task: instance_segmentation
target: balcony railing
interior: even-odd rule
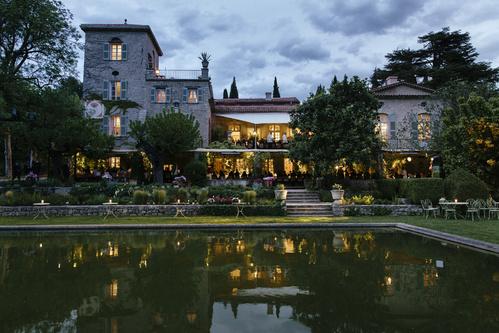
[[[430,149],[429,141],[421,141],[409,139],[389,139],[384,141],[384,151],[393,151],[395,152],[400,151],[426,151]]]
[[[146,73],[146,79],[157,79],[162,80],[160,79],[168,80],[172,79],[179,80],[197,80],[201,78],[201,70],[148,70]]]

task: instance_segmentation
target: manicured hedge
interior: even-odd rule
[[[403,196],[407,198],[414,204],[419,204],[421,200],[426,199],[430,199],[433,203],[437,203],[440,198],[444,196],[444,189],[443,180],[439,178],[410,178],[401,180],[400,185],[400,190]]]
[[[461,169],[457,169],[450,174],[445,180],[444,187],[445,185],[445,194],[447,198],[453,199],[457,198],[460,202],[468,199],[487,199],[489,192],[487,185],[476,176],[469,172],[465,170]]]
[[[376,184],[377,192],[378,196],[375,195],[376,198],[391,200],[398,196],[399,196],[400,190],[400,184],[401,180],[399,179],[378,179],[376,180]]]
[[[274,206],[250,206],[244,207],[243,211],[246,216],[285,216],[286,212],[279,204]],[[237,207],[234,205],[205,205],[200,208],[200,215],[217,216],[236,216],[237,212]]]

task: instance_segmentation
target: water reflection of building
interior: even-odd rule
[[[28,270],[33,267],[44,270],[37,278],[50,285],[50,279],[56,281],[51,290],[39,290],[29,295],[32,303],[41,305],[48,301],[60,284],[66,303],[60,303],[60,318],[66,318],[74,310],[77,316],[76,324],[79,332],[194,331],[207,332],[212,327],[214,318],[218,320],[223,312],[229,312],[232,319],[255,312],[268,318],[282,318],[283,312],[289,320],[313,327],[313,322],[303,318],[327,321],[334,319],[320,314],[321,309],[328,311],[336,309],[336,318],[342,313],[334,306],[346,306],[358,300],[361,307],[373,300],[372,310],[388,316],[387,325],[415,328],[428,323],[439,313],[451,309],[453,300],[440,281],[446,277],[447,259],[445,268],[438,268],[431,254],[435,247],[414,253],[412,248],[386,234],[321,231],[307,233],[273,231],[257,233],[228,232],[211,235],[183,233],[121,237],[116,236],[91,238],[82,244],[69,238],[62,242],[44,242],[42,247],[37,243],[16,245],[7,250],[0,240],[0,266],[3,279],[10,284],[0,284],[0,293],[16,284],[8,278],[16,275],[21,266]],[[484,288],[492,304],[496,290]],[[22,289],[12,289],[7,294],[22,296]],[[485,284],[493,282],[496,267]],[[64,281],[71,281],[74,288],[68,288]],[[334,291],[330,298],[320,294]]]

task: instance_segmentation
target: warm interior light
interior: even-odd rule
[[[412,161],[412,158],[411,157],[407,157],[407,161],[410,162]]]
[[[155,74],[159,76],[160,75],[160,71],[161,70],[157,69],[155,70]]]

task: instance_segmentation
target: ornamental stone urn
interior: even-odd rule
[[[335,204],[342,204],[344,196],[344,190],[343,190],[341,185],[339,184],[334,184],[332,188],[331,193],[334,205]]]
[[[275,198],[276,201],[284,201],[286,200],[288,191],[285,189],[284,185],[280,184],[276,187],[278,188],[274,190]]]

